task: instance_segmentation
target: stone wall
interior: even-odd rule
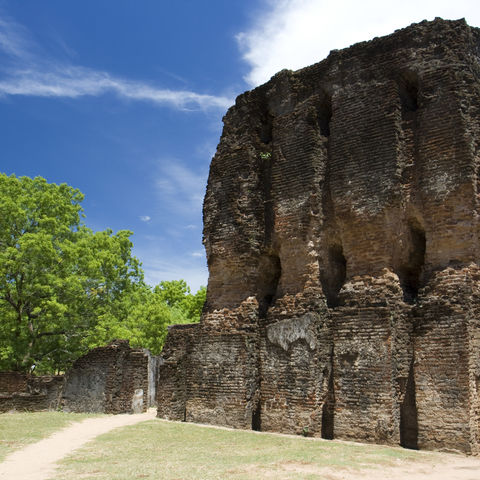
[[[159,366],[163,360],[159,357],[153,356],[146,350],[130,348],[128,340],[116,340],[107,346],[94,349],[78,359],[65,376],[39,376],[27,375],[15,372],[0,372],[0,412],[12,410],[25,410],[32,411],[58,409],[77,412],[130,413],[139,413],[156,404],[156,388]]]
[[[149,399],[150,388],[149,381],[149,368],[151,364],[151,357],[148,351],[141,349],[131,349],[127,340],[117,340],[107,346],[95,348],[77,360],[66,375],[62,401],[62,410],[77,412],[134,413],[145,411],[150,406]]]
[[[401,445],[412,448],[449,449],[478,453],[480,437],[479,227],[480,143],[480,31],[461,21],[435,19],[330,54],[324,61],[296,72],[283,70],[262,86],[240,95],[225,117],[222,137],[211,166],[204,206],[204,234],[210,277],[201,325],[170,329],[160,373],[159,416],[257,429],[288,432]]]
[[[59,405],[63,383],[63,376],[36,376],[23,374],[15,372],[0,372],[0,412],[5,412],[14,410],[19,411],[37,411],[57,409]]]

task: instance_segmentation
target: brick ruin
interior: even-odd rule
[[[438,20],[416,24],[384,37],[330,53],[326,60],[295,72],[283,70],[262,86],[239,96],[224,118],[224,130],[211,166],[204,206],[204,238],[210,272],[207,299],[200,325],[170,327],[160,370],[158,405],[159,417],[258,430],[274,431],[389,444],[425,449],[449,449],[478,454],[480,447],[480,254],[479,233],[480,195],[480,30],[459,21]]]
[[[66,373],[61,404],[63,411],[80,412],[126,413],[141,413],[154,404],[157,372],[158,368],[158,357],[152,357],[146,349],[131,349],[128,340],[117,340],[104,347],[97,347],[75,361],[71,369]]]
[[[0,412],[15,410],[21,411],[62,410],[74,412],[121,413],[140,413],[155,405],[156,387],[156,380],[161,359],[150,354],[148,350],[130,348],[128,340],[116,340],[109,345],[96,348],[79,358],[64,376],[36,376],[13,372],[0,372]]]
[[[5,412],[13,410],[22,411],[33,411],[57,409],[60,401],[63,384],[63,376],[40,376],[28,375],[16,372],[0,372],[0,412]]]

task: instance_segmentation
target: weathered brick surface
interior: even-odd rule
[[[162,360],[159,371],[157,390],[157,401],[158,415],[169,420],[177,420],[184,421],[186,413],[187,386],[186,377],[186,373],[189,368],[189,357],[191,349],[191,345],[198,329],[199,325],[177,325],[169,327],[167,341],[162,352]]]
[[[23,374],[16,372],[0,372],[0,412],[4,412],[12,410],[23,411],[40,411],[44,410],[57,409],[59,406],[63,384],[63,376],[36,376]]]
[[[133,401],[135,396],[139,394],[139,409],[145,412],[149,405],[149,353],[143,350],[130,348],[128,340],[118,340],[107,346],[95,348],[77,360],[66,375],[62,401],[62,406],[65,411],[84,412],[129,413],[134,411]]]
[[[22,392],[26,392],[28,387],[27,388],[27,383],[28,375],[17,372],[0,372],[0,392],[7,394],[9,393]]]
[[[240,96],[224,118],[224,131],[211,167],[204,207],[204,236],[210,274],[206,305],[200,326],[171,330],[167,339],[162,377],[165,386],[158,415],[196,421],[402,445],[415,448],[452,449],[479,454],[480,428],[479,224],[480,108],[480,31],[461,21],[436,20],[410,26],[393,34],[331,53],[326,60],[296,72],[282,71],[265,84]]]
[[[107,346],[94,349],[77,360],[65,376],[41,376],[27,375],[15,372],[0,372],[0,411],[19,410],[36,411],[62,408],[66,411],[85,412],[128,413],[138,410],[144,411],[150,406],[155,405],[155,392],[160,358],[151,356],[148,351],[141,349],[130,349],[128,341],[118,340]],[[137,402],[133,406],[134,397]]]

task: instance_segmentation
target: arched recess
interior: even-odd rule
[[[343,253],[343,247],[339,244],[334,244],[327,248],[327,254],[326,263],[321,270],[321,283],[324,294],[326,298],[328,307],[333,308],[340,305],[338,295],[346,279],[346,271],[347,263]]]
[[[417,74],[411,71],[403,72],[398,81],[399,94],[402,110],[402,117],[405,119],[415,113],[419,107],[419,82]]]
[[[413,303],[416,299],[422,281],[422,277],[425,260],[426,242],[425,230],[416,219],[410,219],[407,224],[407,231],[406,240],[403,248],[406,253],[401,264],[396,268],[397,272],[403,292],[404,301],[408,303]]]
[[[317,110],[317,119],[319,130],[321,135],[328,138],[330,135],[330,124],[332,116],[332,108],[331,97],[326,94],[325,95]]]
[[[281,275],[281,265],[279,256],[275,254],[263,254],[259,260],[259,264],[257,282],[257,298],[259,305],[259,315],[260,319],[265,318],[268,310],[274,299],[276,294],[278,285]]]

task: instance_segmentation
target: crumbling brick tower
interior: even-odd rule
[[[324,61],[296,72],[282,71],[263,85],[240,96],[224,118],[224,132],[212,163],[204,207],[204,234],[210,274],[206,304],[200,325],[171,328],[163,355],[165,362],[160,375],[159,416],[240,427],[401,445],[414,448],[457,449],[466,452],[479,453],[480,387],[480,248],[479,244],[480,116],[480,31],[463,22],[435,19],[330,54]]]

